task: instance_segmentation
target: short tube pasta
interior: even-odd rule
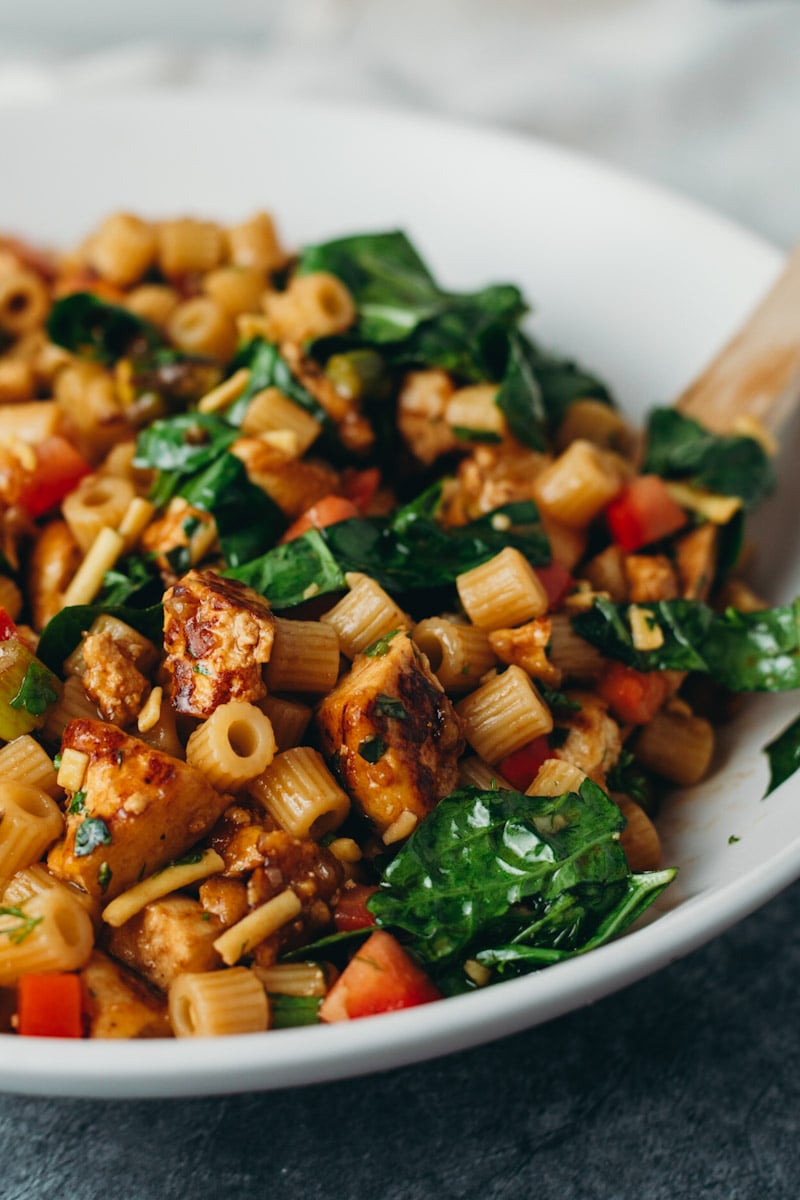
[[[243,701],[229,701],[216,709],[190,736],[186,746],[186,758],[188,763],[202,771],[214,786],[223,791],[237,791],[263,772],[272,761],[276,747],[272,726],[264,712],[254,704]]]
[[[281,751],[300,745],[312,716],[312,707],[297,701],[269,694],[257,703],[271,722],[277,748]]]
[[[57,782],[56,771],[51,758],[40,744],[32,736],[25,734],[8,743],[0,749],[0,779],[13,781],[44,791],[54,799],[60,794],[60,788]]]
[[[134,485],[128,480],[116,476],[96,475],[87,476],[65,499],[62,506],[63,514],[73,536],[85,555],[89,551],[101,529],[106,526],[116,529],[123,520],[135,495]]]
[[[75,970],[87,963],[93,949],[94,937],[91,918],[85,908],[64,889],[53,888],[30,896],[0,916],[0,986],[12,986],[23,974]]]
[[[0,329],[13,336],[17,337],[42,325],[50,306],[50,299],[46,286],[35,272],[22,268],[0,274]]]
[[[469,691],[477,685],[481,677],[496,664],[496,657],[490,645],[486,631],[477,626],[437,617],[425,619],[415,625],[412,634],[413,640],[428,658],[432,670],[447,692],[456,693]]]
[[[350,809],[350,799],[328,769],[320,753],[309,747],[296,747],[277,754],[270,766],[247,785],[248,792],[260,802],[280,827],[296,837],[318,839],[338,828],[345,821]]]
[[[277,387],[269,387],[256,394],[250,403],[241,424],[242,432],[250,436],[257,436],[264,433],[279,431],[292,433],[298,458],[304,454],[321,433],[322,427],[319,421],[311,414],[285,395]]]
[[[506,547],[487,562],[459,575],[455,581],[461,603],[473,624],[488,630],[514,626],[544,614],[548,606],[547,592],[533,569],[521,553],[513,547]]]
[[[4,780],[0,785],[0,880],[7,880],[19,870],[29,866],[40,859],[47,848],[63,831],[63,817],[54,800],[42,789],[27,784]]]
[[[253,972],[244,967],[235,967],[230,969],[203,973],[185,973],[178,975],[170,986],[168,999],[169,1017],[174,1035],[179,1038],[190,1037],[225,1036],[266,1031],[269,1025],[269,1005],[265,990]]]
[[[620,489],[622,480],[613,458],[585,439],[577,439],[537,476],[533,484],[534,498],[544,513],[571,528],[582,528],[595,518]]]
[[[558,796],[568,792],[577,792],[587,776],[580,768],[565,760],[556,758],[549,758],[543,762],[533,780],[527,789],[526,794],[534,796]]]
[[[157,250],[157,238],[154,226],[128,213],[116,213],[107,217],[89,242],[87,254],[88,260],[101,277],[117,286],[128,287],[143,277],[154,262]]]
[[[394,631],[408,629],[411,623],[407,616],[376,581],[359,572],[347,572],[346,579],[350,590],[335,606],[322,616],[321,621],[337,632],[340,651],[350,658],[362,652],[379,639]]]
[[[456,705],[456,710],[464,724],[465,736],[480,757],[490,764],[495,763],[539,736],[550,732],[554,726],[552,714],[525,672],[520,667],[512,666],[485,683]]]
[[[637,735],[635,745],[636,758],[645,768],[681,786],[690,786],[699,782],[706,774],[712,761],[715,743],[714,732],[710,723],[702,717],[661,709],[648,724],[643,726]]]
[[[270,658],[264,671],[269,690],[324,694],[332,688],[339,674],[339,640],[336,630],[329,624],[322,622],[277,618],[275,637]]]
[[[2,893],[2,905],[7,906],[18,906],[32,896],[56,890],[64,892],[70,900],[85,909],[94,925],[99,921],[99,906],[95,897],[77,887],[54,876],[43,863],[37,862],[17,872],[10,880]]]

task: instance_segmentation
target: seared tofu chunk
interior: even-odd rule
[[[130,723],[140,710],[146,693],[149,689],[149,682],[126,653],[124,649],[108,631],[86,634],[82,648],[85,667],[82,680],[86,694],[95,703],[106,720],[117,725],[124,726]]]
[[[190,571],[164,594],[164,626],[165,666],[170,678],[171,702],[176,711],[204,718],[210,716],[218,706],[232,700],[256,701],[266,694],[261,667],[269,660],[274,639],[275,621],[266,601],[252,589],[236,581],[225,579],[212,572]]]
[[[107,947],[110,953],[161,991],[167,991],[174,978],[182,972],[202,972],[214,970],[223,964],[212,944],[223,928],[219,920],[207,913],[200,902],[188,896],[174,894],[151,902],[139,913],[111,932]]]
[[[643,604],[676,598],[679,594],[678,582],[674,567],[665,555],[630,554],[624,557],[623,566],[628,588],[628,597],[632,603]]]
[[[350,671],[320,704],[316,716],[324,753],[335,766],[343,785],[366,816],[383,832],[405,812],[421,819],[458,784],[457,760],[464,746],[459,718],[424,655],[403,631],[379,645],[386,653],[358,654]]]
[[[566,727],[568,732],[564,741],[553,753],[553,757],[562,759],[579,768],[604,788],[606,774],[616,763],[623,748],[620,727],[608,713],[606,703],[594,694],[580,691],[570,691],[566,694],[568,699],[579,704],[578,710],[571,712],[565,717],[558,716],[557,725],[561,728]]]
[[[272,965],[281,951],[305,944],[331,930],[331,906],[344,880],[343,867],[328,849],[309,839],[300,839],[283,830],[270,828],[270,819],[236,804],[230,808],[211,834],[210,843],[226,862],[223,874],[204,881],[200,888],[200,900],[205,909],[227,926],[234,924],[249,912],[291,888],[303,906],[296,917],[252,949],[255,959],[262,966]]]
[[[100,952],[94,951],[89,961],[80,973],[84,1011],[87,1015],[89,1036],[95,1038],[143,1038],[171,1036],[165,1001],[154,994],[141,980]]]
[[[62,741],[62,753],[69,748],[86,755],[86,769],[80,789],[67,798],[66,837],[51,850],[47,863],[55,876],[77,884],[90,894],[110,900],[145,876],[184,854],[210,830],[231,800],[215,790],[200,771],[103,722],[80,718],[67,724]]]

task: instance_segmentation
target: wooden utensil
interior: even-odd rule
[[[742,327],[679,398],[676,405],[680,412],[695,419],[714,432],[725,434],[735,430],[742,417],[753,418],[772,434],[785,423],[800,399],[800,245],[791,255],[781,275]]]

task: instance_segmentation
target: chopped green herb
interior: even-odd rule
[[[55,703],[59,697],[55,687],[55,678],[49,670],[39,661],[34,659],[30,664],[23,679],[19,690],[15,697],[10,701],[10,706],[15,709],[23,709],[33,716],[41,716],[46,710],[49,704]]]
[[[365,656],[373,658],[385,656],[388,653],[390,641],[400,632],[397,628],[375,640],[364,652]]]
[[[400,700],[384,694],[378,694],[375,703],[375,707],[378,712],[386,716],[401,720],[408,720],[408,714],[406,709]]]
[[[181,858],[169,861],[154,874],[159,874],[171,868],[198,864],[203,858],[203,850],[196,850],[188,853]]]
[[[367,762],[371,764],[377,763],[382,757],[388,748],[386,743],[380,738],[376,736],[371,736],[364,739],[360,744],[358,750],[359,756]]]
[[[741,840],[739,836],[732,834],[728,837],[728,844],[731,845],[738,843]]]
[[[112,840],[110,831],[106,823],[102,818],[94,817],[87,817],[78,828],[75,835],[74,848],[74,853],[77,858],[89,855],[100,846],[110,844]]]
[[[74,793],[67,809],[68,815],[75,815],[81,813],[85,810],[85,804],[86,794],[85,790],[79,790]]]
[[[9,917],[15,919],[18,923],[0,928],[0,935],[5,935],[14,945],[19,945],[28,937],[35,927],[42,922],[43,917],[32,917],[25,913],[20,906],[5,906],[0,908],[0,917]]]
[[[209,677],[210,673],[207,667],[206,667],[201,663],[196,663],[193,667],[193,672],[204,676]]]
[[[62,757],[61,753],[57,753],[53,759],[53,765],[55,770],[58,771],[60,768],[62,761]]]
[[[100,866],[97,877],[98,884],[103,892],[106,891],[111,881],[112,875],[111,869],[105,860]]]

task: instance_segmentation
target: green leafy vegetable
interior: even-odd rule
[[[224,451],[219,457],[181,487],[179,494],[193,507],[211,513],[215,519],[220,545],[227,564],[232,567],[241,566],[259,556],[275,543],[286,526],[286,520],[275,502],[260,488],[250,482],[245,467],[238,458]]]
[[[319,531],[313,528],[300,537],[284,545],[277,546],[260,557],[238,568],[226,570],[225,574],[250,586],[268,599],[275,609],[293,608],[314,596],[348,589],[344,574]]]
[[[83,790],[77,790],[74,794],[67,808],[67,815],[76,815],[82,813],[85,809],[86,792]]]
[[[43,715],[49,705],[56,702],[58,698],[55,679],[52,672],[35,657],[30,663],[17,693],[10,701],[10,705],[13,709],[24,710],[32,716],[38,717]]]
[[[87,856],[100,846],[111,844],[112,839],[110,831],[106,823],[102,818],[94,817],[87,817],[76,830],[74,842],[74,853],[76,857]]]
[[[243,368],[250,370],[250,378],[244,391],[223,414],[225,420],[232,425],[239,426],[253,397],[259,392],[269,387],[274,387],[317,419],[322,426],[329,423],[328,415],[315,397],[294,375],[289,365],[281,354],[277,346],[260,338],[254,338],[240,348],[230,367],[231,373]]]
[[[314,997],[294,996],[269,993],[270,1011],[270,1028],[277,1029],[313,1025],[319,1023],[319,1011],[322,1001],[321,997]]]
[[[162,343],[162,336],[155,327],[126,309],[109,303],[88,292],[76,292],[55,302],[48,318],[47,329],[50,340],[79,356],[97,360],[111,366],[120,358],[154,348]]]
[[[156,421],[141,431],[137,439],[134,465],[140,468],[157,470],[159,474],[150,497],[156,505],[164,505],[191,476],[210,466],[239,436],[238,431],[216,414],[194,412],[182,414]]]
[[[469,956],[505,953],[513,946],[517,962],[531,955],[531,965],[542,965],[543,960],[581,952],[623,931],[671,880],[675,872],[661,872],[655,877],[632,877],[618,839],[625,822],[619,810],[596,784],[586,779],[579,792],[555,797],[533,797],[503,789],[488,791],[465,787],[444,799],[411,835],[384,872],[379,891],[367,903],[380,925],[406,933],[415,956],[436,976],[452,978],[452,968]]]
[[[128,605],[135,608],[146,608],[158,603],[163,593],[163,584],[154,560],[154,556],[131,554],[118,561],[115,567],[105,573],[101,590],[95,602],[97,606],[118,607]]]
[[[756,439],[744,436],[720,436],[709,431],[697,422],[671,407],[653,410],[649,420],[646,455],[643,470],[670,479],[683,479],[695,486],[717,493],[740,497],[748,509],[755,507],[775,486],[774,469],[764,449]]]
[[[65,607],[45,627],[38,645],[37,652],[41,660],[56,673],[62,670],[64,661],[80,642],[83,632],[89,629],[97,616],[104,614],[117,617],[159,646],[162,640],[163,610],[161,604],[142,609],[130,607],[97,604]]]
[[[764,799],[800,768],[800,718],[797,718],[765,747],[770,769],[769,784]]]
[[[740,612],[730,608],[720,615],[701,602],[689,600],[666,600],[647,605],[664,636],[663,646],[651,651],[635,650],[628,618],[629,605],[618,605],[601,598],[591,608],[572,617],[572,624],[577,634],[597,647],[605,654],[641,671],[677,669],[707,673],[719,684],[731,691],[784,691],[800,687],[800,598],[790,604],[755,612]]]
[[[0,918],[5,917],[14,919],[17,924],[7,924],[0,926],[0,936],[6,936],[14,945],[19,945],[28,937],[35,927],[43,921],[43,917],[33,917],[25,913],[20,906],[1,906],[0,911]]]
[[[106,891],[112,879],[112,871],[108,863],[104,860],[98,869],[97,880],[102,892]]]

